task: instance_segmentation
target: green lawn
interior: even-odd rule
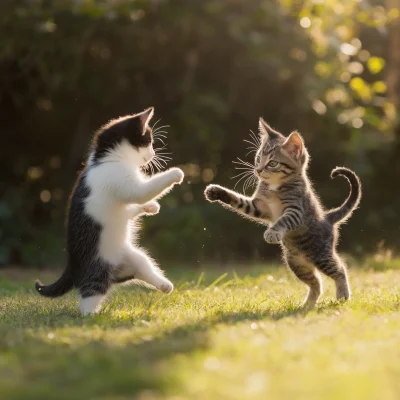
[[[78,314],[78,304],[74,294],[53,301],[41,297],[32,291],[34,278],[39,277],[48,284],[54,277],[53,273],[0,271],[0,398],[5,400],[24,399],[143,399],[254,399],[283,400],[287,399],[400,400],[400,269],[375,272],[366,268],[350,270],[353,298],[347,305],[333,302],[333,283],[327,280],[323,299],[314,311],[303,313],[297,309],[306,292],[305,286],[295,280],[283,267],[255,268],[248,270],[237,268],[237,272],[208,269],[204,274],[198,271],[168,274],[176,283],[176,290],[169,296],[131,286],[117,288],[109,298],[101,315],[83,318]]]

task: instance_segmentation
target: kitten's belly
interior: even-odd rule
[[[93,201],[87,203],[86,211],[90,214],[92,218],[96,220],[102,227],[99,242],[98,255],[116,266],[122,262],[123,254],[123,250],[126,245],[131,242],[132,232],[131,222],[129,219],[129,215],[125,206],[110,204],[101,204]]]
[[[109,224],[103,228],[100,238],[99,249],[99,255],[104,259],[108,261],[113,264],[118,265],[122,262],[123,254],[123,250],[127,243],[131,241],[130,227],[126,220],[120,224]]]
[[[269,209],[271,216],[271,221],[274,223],[282,215],[283,211],[283,207],[280,201],[278,200],[273,200],[268,202]]]

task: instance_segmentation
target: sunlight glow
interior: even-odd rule
[[[310,27],[311,25],[311,20],[307,17],[303,17],[300,21],[300,26],[305,29]]]

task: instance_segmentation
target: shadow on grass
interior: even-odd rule
[[[194,322],[171,328],[147,330],[144,324],[148,315],[147,310],[133,314],[127,319],[122,319],[106,312],[97,316],[86,318],[80,317],[78,311],[70,312],[74,304],[58,305],[56,310],[42,308],[39,302],[34,312],[31,308],[20,308],[0,329],[2,339],[1,352],[8,354],[12,363],[12,370],[6,364],[0,365],[0,389],[4,397],[11,400],[30,398],[53,399],[84,399],[108,396],[136,396],[145,391],[160,393],[169,392],[179,385],[181,377],[177,371],[173,371],[168,367],[170,359],[180,354],[189,354],[207,349],[209,345],[209,331],[218,324],[227,324],[232,325],[247,320],[251,321],[268,318],[281,318],[295,314],[295,310],[286,310],[277,316],[267,312],[256,314],[250,312],[228,313],[221,312]]]
[[[151,297],[143,303],[143,308],[121,316],[116,312],[117,303],[98,316],[82,318],[78,311],[77,304],[67,297],[67,302],[48,307],[48,300],[36,300],[25,307],[21,307],[3,320],[7,323],[0,328],[1,342],[0,351],[10,355],[10,363],[0,364],[0,392],[9,400],[30,398],[51,399],[70,399],[107,398],[107,396],[125,396],[122,398],[134,398],[145,391],[158,393],[167,393],[179,389],[183,372],[169,369],[169,360],[179,355],[200,354],[209,347],[211,331],[219,324],[231,325],[268,319],[275,320],[286,318],[300,318],[308,314],[291,302],[282,303],[281,309],[267,309],[260,311],[242,310],[238,312],[227,312],[219,311],[201,319],[170,328],[148,329],[143,328],[149,317],[149,312],[158,301]],[[318,311],[338,308],[338,302],[325,302],[318,307]],[[33,301],[28,294],[26,301]],[[5,308],[12,302],[6,301]]]
[[[304,311],[296,307],[285,308],[278,312],[272,313],[267,310],[260,313],[245,311],[234,313],[221,312],[188,324],[183,324],[172,329],[160,330],[151,335],[144,333],[142,337],[129,337],[131,329],[135,329],[146,313],[136,315],[128,321],[115,320],[108,314],[87,318],[76,317],[71,320],[71,309],[66,307],[53,315],[38,316],[51,332],[26,327],[18,333],[24,337],[16,347],[13,341],[16,337],[10,331],[5,335],[6,351],[12,352],[15,375],[5,374],[0,365],[0,376],[9,378],[0,378],[1,391],[8,400],[29,398],[54,399],[89,398],[109,396],[136,396],[146,391],[164,394],[179,389],[180,380],[179,372],[168,369],[168,360],[180,354],[189,354],[207,349],[209,345],[209,331],[219,324],[235,325],[242,322],[269,319],[295,318],[305,315]],[[116,333],[115,343],[110,337],[103,337],[107,332]],[[324,305],[324,309],[336,307],[335,303]],[[99,324],[103,329],[90,329]],[[70,335],[74,328],[76,333]]]
[[[123,344],[100,340],[94,332],[94,338],[78,344],[62,338],[51,341],[34,334],[26,332],[24,336],[25,343],[13,349],[9,348],[13,353],[13,372],[5,371],[0,365],[0,390],[6,399],[72,399],[85,399],[112,396],[134,396],[145,391],[161,393],[173,388],[177,383],[174,372],[168,369],[168,359],[174,355],[189,353],[207,346],[206,336],[198,334],[195,328],[179,327],[156,337],[144,336],[139,343],[127,342]],[[11,378],[12,385],[7,385]]]

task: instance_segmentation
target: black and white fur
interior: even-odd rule
[[[251,198],[247,197],[217,185],[209,185],[205,191],[206,199],[211,202],[218,201],[224,206],[269,227],[264,236],[267,243],[281,243],[285,262],[297,277],[309,286],[309,292],[303,306],[313,307],[323,290],[318,270],[335,280],[338,299],[350,299],[351,293],[345,265],[336,250],[339,233],[338,226],[347,220],[358,206],[361,198],[361,183],[356,174],[347,168],[337,168],[332,171],[331,177],[343,176],[350,182],[351,191],[345,202],[337,209],[325,211],[312,186],[307,175],[307,168],[309,160],[308,152],[300,135],[295,131],[287,138],[273,129],[261,118],[259,124],[261,141],[254,143],[256,152],[255,166],[249,165],[257,178],[257,189]]]
[[[60,279],[48,286],[36,281],[36,288],[40,294],[49,297],[57,297],[66,293],[74,287],[78,289],[80,294],[80,308],[83,315],[98,311],[112,284],[119,283],[134,279],[140,281],[166,293],[172,292],[173,285],[144,250],[140,249],[135,242],[135,236],[138,230],[137,217],[144,214],[149,215],[158,214],[160,206],[156,201],[168,192],[174,185],[182,182],[184,175],[180,169],[173,168],[150,177],[142,173],[143,167],[152,161],[155,154],[153,147],[153,135],[149,123],[154,113],[153,107],[139,114],[126,116],[109,122],[95,134],[86,166],[79,175],[71,196],[68,215],[67,242],[68,264]]]

